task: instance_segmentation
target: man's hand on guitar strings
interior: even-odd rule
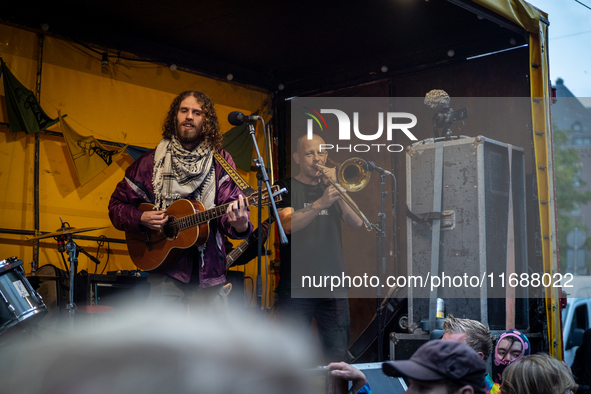
[[[239,233],[245,232],[248,228],[249,222],[247,211],[247,204],[245,199],[240,195],[239,199],[229,204],[226,212],[228,219],[229,224]]]
[[[152,230],[161,231],[164,225],[168,220],[167,210],[161,210],[159,211],[145,211],[143,212],[140,220],[142,225]]]

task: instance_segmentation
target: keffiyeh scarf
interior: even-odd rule
[[[155,162],[152,182],[156,199],[155,204],[158,210],[167,208],[175,201],[181,198],[185,198],[190,195],[201,202],[207,210],[214,206],[215,192],[215,179],[213,160],[213,151],[204,141],[192,151],[185,150],[175,135],[170,140],[162,138],[155,152]]]

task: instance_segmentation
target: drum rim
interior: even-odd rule
[[[23,260],[10,261],[10,257],[9,259],[0,260],[0,274],[1,274],[6,271],[14,269],[23,264]]]
[[[31,317],[40,313],[48,313],[47,307],[43,302],[42,304],[26,311],[26,312],[18,316],[13,319],[8,321],[1,326],[0,327],[0,335],[16,325],[23,322],[27,319]]]

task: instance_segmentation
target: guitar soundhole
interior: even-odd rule
[[[173,216],[169,216],[168,222],[164,225],[163,230],[164,235],[170,240],[172,240],[176,239],[178,235],[177,223],[177,218]]]

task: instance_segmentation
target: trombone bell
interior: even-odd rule
[[[366,161],[356,157],[348,159],[339,166],[337,173],[337,181],[342,187],[348,191],[353,192],[359,191],[366,187],[369,182],[371,174],[366,168]]]

